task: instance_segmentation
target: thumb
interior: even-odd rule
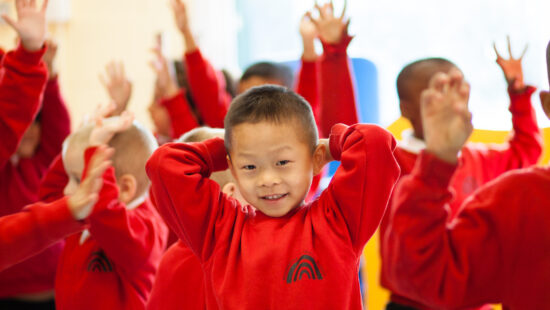
[[[18,32],[19,32],[17,23],[10,17],[5,14],[1,14],[2,17],[8,25],[9,25],[13,28]]]

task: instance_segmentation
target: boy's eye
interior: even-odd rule
[[[291,160],[282,160],[277,162],[277,166],[283,166],[291,162],[289,161]]]
[[[253,165],[244,165],[242,168],[242,169],[247,170],[254,170],[256,167]]]

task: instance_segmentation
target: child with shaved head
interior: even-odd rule
[[[103,178],[104,185],[93,213],[85,221],[85,230],[67,238],[57,271],[56,286],[56,304],[59,309],[143,309],[152,287],[155,272],[166,244],[167,229],[148,197],[149,181],[145,173],[145,163],[157,146],[154,137],[139,124],[132,122],[133,117],[126,112],[120,116],[98,121],[94,126],[86,126],[73,133],[65,142],[62,159],[64,165],[55,164],[55,169],[47,176],[44,187],[51,190],[43,192],[43,196],[56,196],[50,192],[54,188],[51,183],[66,184],[63,190],[65,195],[70,195],[78,187],[80,176],[96,146],[107,144],[115,150],[112,160],[113,166]],[[57,182],[65,174],[65,182]]]
[[[334,126],[329,140],[319,139],[311,107],[304,99],[288,89],[278,86],[261,86],[253,88],[237,97],[232,103],[225,120],[225,139],[215,138],[196,143],[170,143],[158,148],[147,164],[147,171],[152,183],[152,192],[160,212],[167,223],[197,256],[204,270],[206,286],[211,288],[218,308],[229,309],[362,309],[358,276],[359,261],[364,246],[378,226],[399,171],[393,152],[396,140],[385,130],[375,125],[358,124],[349,127],[340,123]],[[314,175],[332,158],[342,162],[328,188],[315,200],[308,203],[304,201]],[[223,194],[218,184],[208,178],[214,172],[229,168],[246,203],[242,203]]]

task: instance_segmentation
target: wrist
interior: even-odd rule
[[[197,48],[195,40],[193,34],[189,31],[184,31],[183,33],[183,37],[185,44],[185,49],[186,53],[190,53],[195,51]]]
[[[309,41],[305,40],[303,42],[303,52],[302,59],[306,61],[314,61],[316,60],[318,56],[315,50],[314,44],[313,40]]]
[[[456,164],[458,161],[458,155],[460,150],[452,149],[443,149],[440,147],[433,147],[429,145],[427,145],[426,150],[427,152],[432,154],[442,161],[443,161],[450,164]]]

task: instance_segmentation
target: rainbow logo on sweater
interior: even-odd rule
[[[288,273],[286,282],[289,284],[298,280],[301,280],[304,273],[309,279],[314,280],[322,280],[322,276],[320,271],[313,257],[306,255],[302,255],[291,267]]]
[[[111,264],[103,251],[96,251],[91,254],[88,261],[87,271],[90,272],[112,272],[113,269]]]

